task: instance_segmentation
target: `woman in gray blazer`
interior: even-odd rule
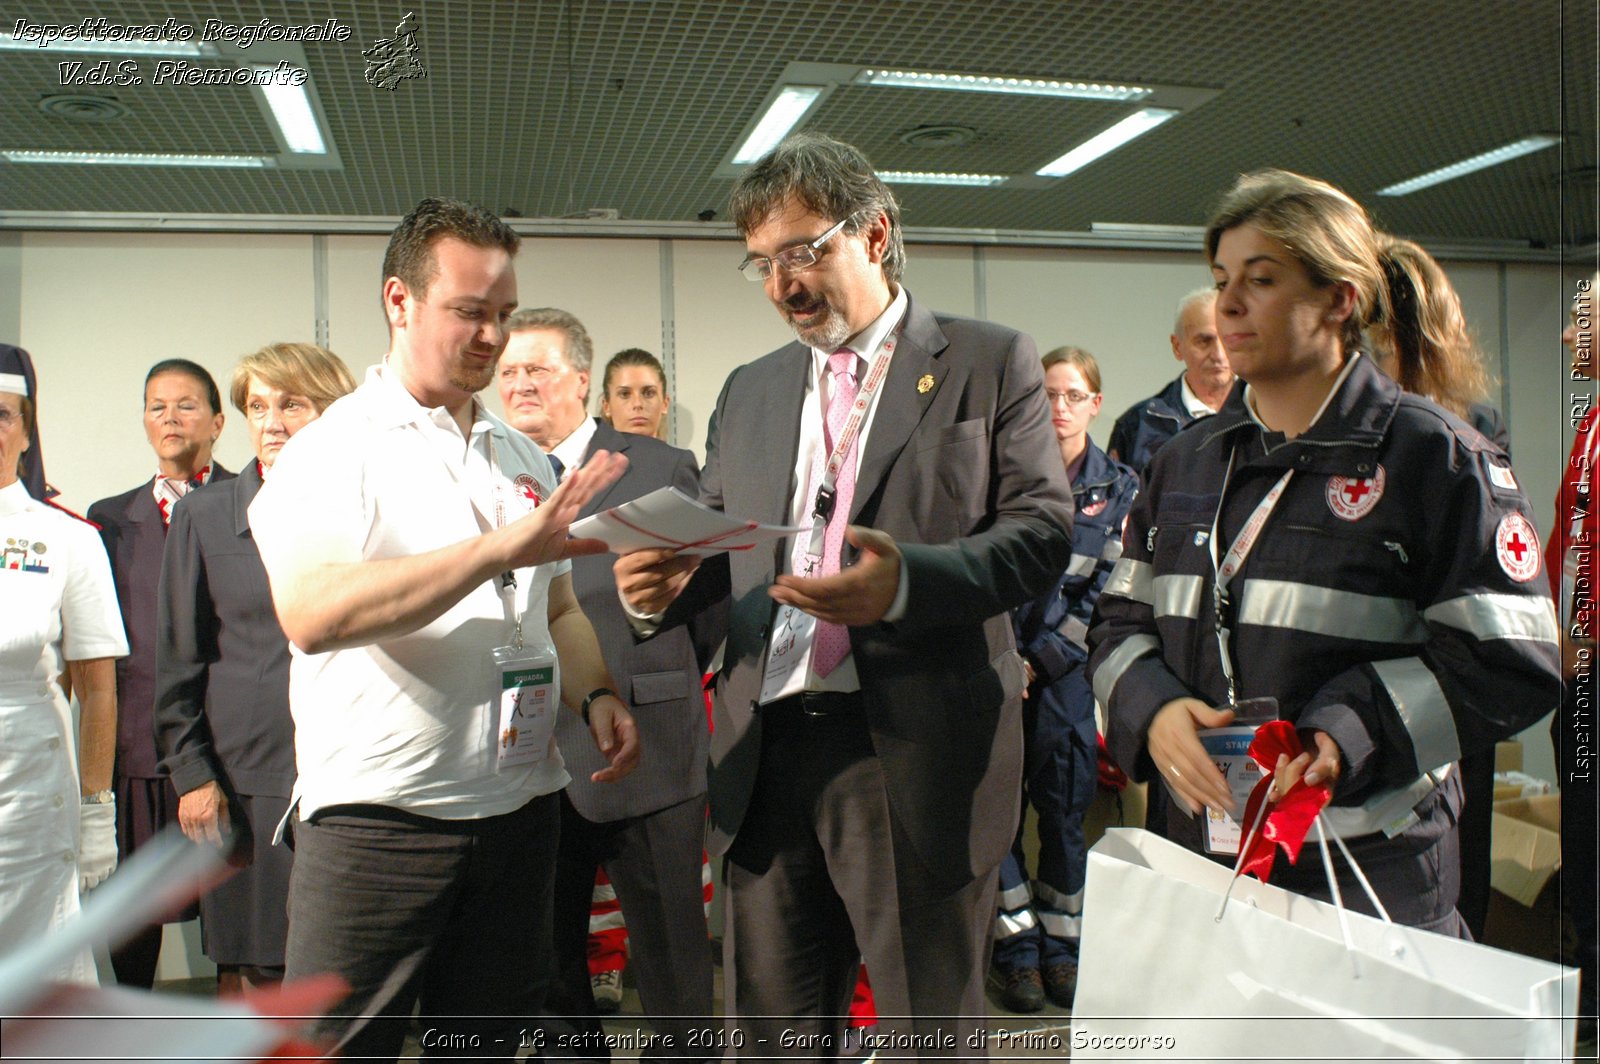
[[[240,871],[200,900],[204,952],[218,965],[220,990],[227,992],[282,978],[287,921],[286,904],[291,857],[286,847],[270,845],[276,824],[285,813],[295,776],[292,724],[288,696],[290,654],[248,522],[248,509],[287,439],[356,385],[347,367],[332,353],[307,343],[272,344],[245,358],[235,370],[230,399],[246,418],[257,458],[236,478],[186,495],[175,508],[165,548],[159,591],[157,673],[154,726],[161,763],[179,794],[179,824],[190,839],[229,848],[230,860]]]

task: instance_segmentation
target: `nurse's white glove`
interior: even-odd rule
[[[80,809],[80,843],[78,861],[80,891],[87,891],[104,881],[116,868],[118,859],[115,827],[116,821],[116,802],[112,799],[103,803],[81,804]]]

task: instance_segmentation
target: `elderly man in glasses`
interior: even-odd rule
[[[800,340],[737,370],[725,385],[710,424],[701,501],[743,518],[805,527],[779,547],[699,559],[657,551],[631,553],[616,562],[617,583],[642,630],[668,628],[707,608],[730,611],[725,665],[718,678],[710,787],[712,848],[726,856],[728,1037],[738,1054],[826,1057],[838,1052],[858,961],[864,957],[893,1056],[984,1056],[969,1040],[981,1015],[999,866],[1018,822],[1024,671],[1006,611],[1050,587],[1071,557],[1071,490],[1055,451],[1038,356],[1030,338],[998,325],[936,314],[911,297],[900,282],[904,258],[896,199],[857,150],[826,137],[802,134],[753,164],[733,193],[733,213],[748,252],[742,264]]]

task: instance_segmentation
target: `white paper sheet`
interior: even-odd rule
[[[675,488],[663,487],[632,501],[574,522],[569,530],[572,537],[600,539],[614,552],[622,553],[651,548],[672,548],[682,553],[708,556],[732,550],[747,550],[759,544],[808,530],[801,527],[775,526],[739,519],[707,507]]]

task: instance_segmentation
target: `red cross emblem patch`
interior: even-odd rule
[[[1501,568],[1514,580],[1520,582],[1531,581],[1538,574],[1540,562],[1540,551],[1536,531],[1521,513],[1512,512],[1501,519],[1496,530],[1496,555]]]
[[[529,473],[521,473],[514,479],[513,485],[518,494],[523,497],[536,507],[543,501],[536,480]]]
[[[1325,494],[1330,509],[1335,516],[1347,521],[1356,521],[1373,511],[1383,494],[1387,477],[1382,464],[1376,466],[1375,474],[1368,478],[1355,478],[1338,475],[1329,478]]]

